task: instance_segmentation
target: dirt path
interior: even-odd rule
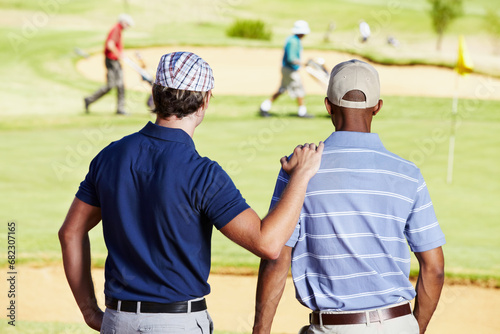
[[[157,64],[162,54],[175,51],[188,50],[198,54],[208,62],[214,70],[215,82],[214,94],[243,95],[271,95],[277,88],[281,79],[280,68],[282,49],[264,49],[237,47],[179,47],[169,46],[134,50],[125,50],[130,59],[137,59],[135,54],[138,50],[147,65],[148,72],[154,76]],[[389,66],[374,64],[380,74],[382,95],[398,95],[452,97],[455,95],[458,76],[454,70],[431,66]],[[464,98],[481,99],[500,99],[500,80],[473,74],[459,80],[458,85],[459,96]],[[77,68],[85,77],[100,82],[104,82],[105,78],[104,60],[102,54],[97,54],[78,62]],[[303,60],[319,57],[325,58],[326,65],[332,67],[339,62],[354,58],[352,55],[332,51],[318,50],[304,50]],[[140,80],[140,76],[127,65],[123,65],[126,84],[127,89],[150,90],[150,85]],[[302,76],[306,90],[310,94],[325,94],[326,89],[302,69]]]
[[[427,333],[432,334],[457,334],[466,333],[495,334],[500,333],[500,319],[498,315],[498,305],[500,305],[500,289],[490,289],[473,286],[445,285],[440,304]],[[73,298],[63,272],[62,266],[51,266],[42,268],[18,267],[17,304],[18,316],[17,320],[45,321],[84,322]],[[211,275],[209,282],[212,287],[212,292],[207,298],[209,309],[218,331],[250,332],[253,320],[254,297],[256,282],[256,276]],[[298,329],[308,320],[308,311],[295,300],[293,284],[289,279],[273,327],[273,333],[297,333]],[[103,305],[103,291],[104,277],[103,270],[93,270],[94,281],[100,305]],[[0,286],[0,305],[7,305],[6,280],[2,278]],[[4,312],[1,317],[5,319]]]

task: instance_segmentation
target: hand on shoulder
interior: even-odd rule
[[[314,143],[309,144],[299,145],[294,149],[294,153],[289,160],[286,156],[280,159],[283,170],[291,176],[299,174],[299,175],[308,179],[312,178],[315,175],[319,168],[324,147],[324,143],[321,141],[317,147]]]

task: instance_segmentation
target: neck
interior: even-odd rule
[[[157,117],[155,124],[165,127],[170,128],[180,129],[184,131],[193,139],[195,129],[198,124],[196,123],[196,119],[192,114],[181,119],[176,117],[177,116],[172,116],[168,118],[162,118],[158,116]]]
[[[371,131],[370,127],[362,127],[351,125],[346,124],[341,127],[335,127],[335,130],[338,131],[346,131],[357,132],[370,133]]]
[[[363,110],[347,110],[349,111],[336,113],[335,114],[333,121],[336,131],[347,131],[358,132],[371,133],[372,114]]]

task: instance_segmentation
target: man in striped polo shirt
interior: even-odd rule
[[[332,70],[325,105],[336,130],[326,140],[320,169],[308,184],[306,196],[296,229],[277,260],[263,260],[260,267],[257,291],[254,333],[269,333],[274,315],[286,281],[288,270],[291,265],[297,300],[311,310],[310,325],[302,329],[302,333],[414,333],[424,333],[439,300],[444,278],[444,259],[442,249],[445,239],[437,220],[425,182],[418,168],[412,163],[386,150],[376,133],[371,133],[372,118],[381,110],[379,75],[372,66],[359,60],[352,60],[339,64]],[[288,182],[289,176],[281,169],[270,206],[274,207]],[[415,253],[420,269],[416,288],[409,282],[410,262],[410,249]],[[413,312],[409,302],[415,298]]]

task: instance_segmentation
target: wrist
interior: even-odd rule
[[[270,328],[268,328],[263,325],[255,324],[253,328],[252,334],[269,334],[270,332]]]
[[[295,184],[296,183],[303,183],[307,184],[312,177],[316,174],[316,172],[306,168],[296,168],[290,175],[290,182],[293,178]]]

